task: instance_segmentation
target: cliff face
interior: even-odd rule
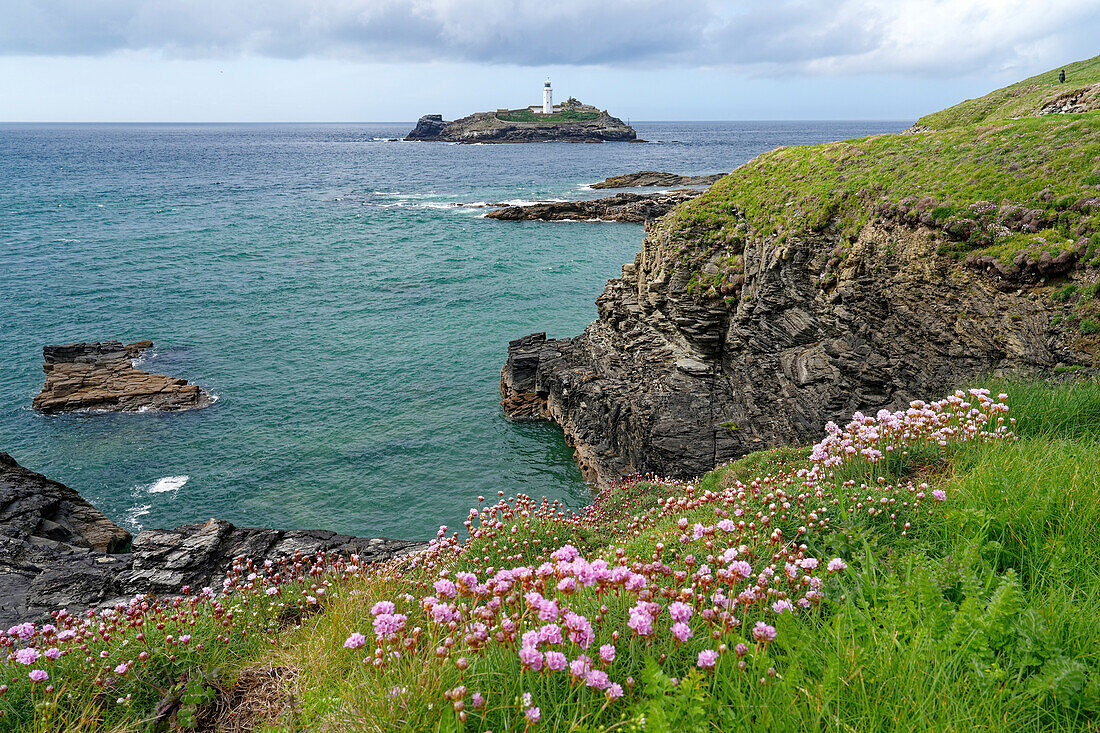
[[[529,121],[508,121],[491,112],[481,112],[449,122],[444,121],[441,115],[428,115],[421,117],[416,126],[405,139],[409,141],[436,141],[466,143],[513,143],[559,141],[568,142],[603,142],[607,141],[628,142],[636,140],[637,136],[633,128],[604,111],[595,111],[583,114],[591,119],[560,119],[532,117]]]
[[[502,375],[503,407],[514,417],[544,417],[561,425],[587,478],[601,484],[633,471],[686,478],[697,476],[724,461],[766,446],[809,442],[819,436],[826,420],[841,420],[857,410],[905,407],[910,400],[938,394],[985,373],[1007,371],[1035,372],[1050,369],[1058,363],[1091,362],[1094,348],[1054,324],[1049,300],[1027,291],[1002,292],[987,278],[935,253],[941,237],[933,229],[873,221],[863,227],[834,280],[821,280],[836,246],[836,235],[826,232],[776,245],[773,237],[744,246],[742,279],[733,297],[699,298],[691,294],[688,268],[678,267],[682,244],[672,232],[670,220],[664,220],[647,235],[642,250],[598,299],[599,318],[577,338],[548,341],[540,333],[512,343]]]
[[[1045,373],[1058,366],[1094,367],[1100,338],[1100,115],[1074,112],[1079,97],[1031,81],[996,92],[922,119],[923,133],[878,136],[814,146],[777,148],[748,162],[651,226],[641,251],[597,300],[599,318],[576,338],[547,341],[541,333],[511,343],[502,376],[503,407],[511,417],[542,417],[561,424],[586,474],[600,484],[632,471],[689,478],[753,450],[777,444],[805,443],[819,437],[826,421],[844,419],[853,412],[904,407],[909,401],[942,393],[993,372]],[[1095,83],[1100,57],[1066,67],[1076,84]],[[1043,114],[1050,98],[1064,98],[1059,114]]]

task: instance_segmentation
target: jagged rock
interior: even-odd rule
[[[203,408],[213,403],[213,397],[199,386],[190,384],[186,380],[142,371],[133,366],[132,359],[154,344],[147,340],[125,345],[118,341],[43,346],[45,381],[42,391],[33,400],[33,408],[45,414],[85,410],[130,412],[147,410],[176,411]]]
[[[406,137],[406,141],[437,141],[467,143],[513,143],[559,141],[580,143],[613,141],[630,142],[637,139],[635,130],[620,119],[594,107],[578,103],[570,107],[572,111],[593,114],[593,119],[565,121],[534,116],[528,121],[507,121],[500,118],[497,112],[480,112],[449,122],[444,121],[441,115],[426,115],[420,118],[416,126]]]
[[[593,184],[590,188],[599,189],[637,187],[669,187],[692,186],[709,186],[722,178],[725,174],[720,173],[701,176],[686,176],[663,172],[649,171],[641,171],[639,172],[609,177],[603,181]]]
[[[1044,103],[1039,110],[1038,115],[1061,114],[1079,114],[1094,111],[1100,108],[1100,83],[1095,83],[1088,86],[1067,91]]]
[[[703,193],[703,189],[678,189],[666,192],[648,194],[622,193],[600,199],[562,202],[540,202],[532,204],[499,208],[486,214],[487,218],[512,221],[527,220],[578,220],[582,221],[595,220],[644,223],[665,215],[680,203],[694,199]]]
[[[384,560],[425,546],[423,542],[377,538],[361,538],[317,530],[281,530],[237,527],[230,523],[214,519],[169,530],[146,530],[131,539],[130,533],[113,523],[74,490],[18,465],[9,455],[0,452],[0,626],[38,618],[57,608],[67,608],[74,612],[107,604],[138,593],[177,594],[183,585],[217,587],[236,558],[249,558],[255,562],[334,551],[358,554],[362,563]]]
[[[1002,292],[987,277],[936,253],[942,234],[931,228],[873,221],[865,226],[831,279],[821,279],[841,236],[825,232],[800,234],[779,245],[774,236],[745,242],[741,281],[714,296],[689,293],[689,276],[678,264],[683,245],[665,219],[652,226],[638,255],[597,299],[599,318],[576,338],[551,340],[539,333],[511,342],[501,378],[505,412],[550,419],[562,427],[584,473],[599,486],[634,471],[689,479],[753,450],[781,444],[804,444],[820,438],[826,420],[846,420],[852,412],[904,407],[910,400],[933,398],[985,374],[1047,372],[1059,363],[1091,365],[1094,355],[1054,323],[1049,303],[1024,291]]]

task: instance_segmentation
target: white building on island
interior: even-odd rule
[[[553,103],[551,83],[549,76],[544,83],[543,92],[543,101],[542,110],[543,114],[553,114]]]

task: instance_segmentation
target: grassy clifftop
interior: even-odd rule
[[[813,146],[779,148],[748,162],[717,183],[703,196],[678,208],[665,222],[673,238],[673,253],[694,281],[697,294],[714,296],[741,274],[741,253],[749,240],[777,245],[826,233],[835,238],[834,264],[839,266],[863,226],[875,219],[930,227],[940,240],[940,254],[981,262],[986,258],[1010,264],[1022,256],[1036,262],[1045,254],[1054,259],[1064,252],[1069,264],[1100,266],[1100,112],[1006,118],[1010,110],[997,100],[1010,99],[1033,106],[1042,96],[1033,84],[1026,82],[1003,90],[937,114],[942,128],[916,134],[884,135]],[[1100,79],[1100,57],[1066,67],[1074,76]],[[703,273],[703,264],[716,261],[719,269]]]
[[[925,116],[916,122],[919,126],[936,129],[1000,121],[1021,117],[1036,115],[1046,103],[1068,91],[1089,86],[1100,82],[1100,56],[1076,62],[1032,77],[995,91],[980,98],[966,101],[946,109]],[[1063,68],[1066,73],[1066,83],[1058,84],[1058,74]]]

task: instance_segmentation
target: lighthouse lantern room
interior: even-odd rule
[[[548,77],[544,84],[543,91],[543,100],[542,113],[548,115],[553,113],[553,104],[551,82]]]

